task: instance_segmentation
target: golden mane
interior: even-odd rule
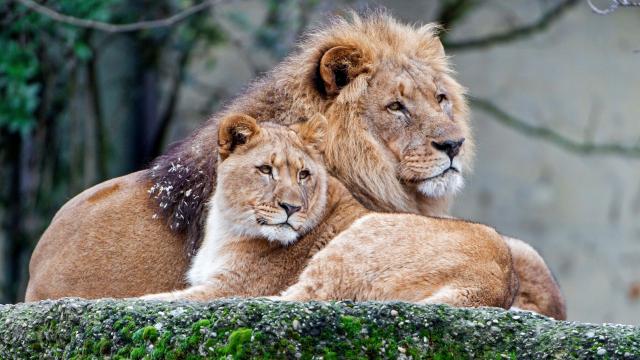
[[[187,232],[189,252],[193,254],[202,236],[205,204],[215,189],[215,171],[217,160],[217,128],[219,119],[231,113],[243,113],[262,121],[269,121],[285,125],[307,120],[319,112],[324,114],[336,103],[356,103],[366,92],[368,75],[373,74],[386,59],[396,57],[400,54],[409,58],[428,59],[430,68],[446,77],[453,88],[455,116],[466,123],[468,111],[464,97],[464,89],[449,76],[452,72],[437,35],[439,27],[433,24],[418,26],[401,24],[385,12],[380,10],[361,15],[352,12],[349,17],[336,17],[307,33],[297,47],[296,51],[263,77],[252,83],[247,90],[222,110],[210,118],[205,124],[188,138],[174,145],[163,155],[155,159],[147,173],[147,177],[155,184],[149,191],[157,209],[157,213],[163,217],[172,231]],[[362,159],[351,159],[353,166],[365,166],[359,173],[357,181],[347,181],[346,184],[358,199],[373,210],[384,211],[426,212],[417,205],[407,205],[410,196],[404,192],[398,180],[393,177],[388,165],[383,163],[369,163]],[[320,73],[320,62],[324,53],[336,46],[345,46],[360,49],[363,65],[363,74],[342,87],[338,96],[333,96],[326,91]],[[439,208],[433,213],[441,213],[448,203],[447,199],[439,199],[432,205]],[[337,172],[337,177],[342,181],[341,174]],[[348,116],[357,116],[351,111]],[[382,201],[375,201],[379,196]]]

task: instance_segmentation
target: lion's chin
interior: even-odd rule
[[[434,198],[441,198],[449,195],[453,195],[460,191],[464,186],[464,177],[457,171],[445,171],[443,174],[423,181],[418,184],[417,188],[420,193],[427,197]]]
[[[285,246],[290,245],[297,241],[300,235],[290,226],[278,225],[264,225],[260,226],[260,230],[261,235],[271,242],[276,242],[281,244]]]

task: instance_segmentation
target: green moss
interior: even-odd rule
[[[40,343],[38,342],[34,342],[29,345],[30,349],[34,351],[38,351],[42,350],[42,347]]]
[[[131,346],[127,345],[117,350],[116,354],[114,358],[117,359],[125,359],[130,357],[131,350]]]
[[[362,325],[361,320],[353,316],[342,316],[340,319],[341,326],[344,331],[350,336],[356,336],[360,333],[362,329]]]
[[[145,340],[151,341],[155,341],[158,337],[158,330],[153,326],[147,326],[143,328],[142,337]]]
[[[155,344],[154,349],[151,355],[151,359],[162,359],[166,358],[168,351],[171,347],[172,333],[167,331],[163,333],[159,340]],[[149,339],[153,338],[154,341],[157,337],[157,332],[155,337],[151,336],[150,335]],[[144,338],[144,333],[143,336]]]
[[[165,353],[164,358],[166,360],[177,360],[183,358],[184,354],[177,350],[172,350]]]
[[[337,360],[338,358],[336,353],[327,348],[325,348],[324,351],[324,359],[327,360]]]
[[[186,342],[187,346],[187,349],[196,347],[199,343],[201,338],[199,335],[193,335],[188,337]]]
[[[146,349],[143,347],[138,347],[131,350],[130,354],[130,358],[133,360],[142,359],[146,354]]]
[[[101,340],[94,344],[93,349],[93,353],[96,354],[101,354],[105,355],[110,353],[111,345],[111,341],[105,338],[102,338]]]
[[[201,328],[207,328],[211,326],[211,321],[207,319],[201,319],[192,325],[192,331],[195,333],[199,332]]]
[[[226,356],[231,355],[235,359],[241,359],[245,357],[245,353],[246,351],[245,347],[248,342],[250,342],[253,334],[253,329],[240,328],[232,332],[229,337],[227,345],[222,348],[222,355],[226,357]]]
[[[135,322],[131,316],[126,316],[114,322],[114,330],[118,331],[119,335],[127,339],[130,339],[134,330],[137,326]]]

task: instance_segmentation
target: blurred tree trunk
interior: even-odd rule
[[[13,302],[18,296],[18,288],[20,284],[18,280],[21,276],[23,253],[28,250],[25,245],[26,241],[24,234],[23,213],[22,205],[24,201],[22,187],[23,182],[22,175],[22,165],[23,161],[22,150],[23,143],[21,134],[17,133],[11,133],[2,135],[5,139],[4,145],[6,162],[5,168],[7,171],[3,176],[4,180],[9,184],[6,188],[6,214],[3,226],[5,232],[8,236],[3,260],[4,264],[3,268],[5,284],[3,283],[4,293],[0,293],[1,297],[0,302]]]

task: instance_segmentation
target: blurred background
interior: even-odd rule
[[[640,324],[640,93],[640,8],[621,8],[606,16],[593,13],[586,1],[568,0],[481,1],[477,0],[403,1],[301,1],[81,0],[0,0],[0,302],[21,302],[27,282],[29,255],[57,209],[80,191],[106,179],[142,169],[170,143],[187,135],[252,79],[271,68],[295,46],[296,39],[309,26],[346,9],[384,6],[404,22],[419,23],[437,21],[447,27],[442,39],[463,84],[469,88],[478,150],[475,170],[455,205],[452,214],[496,226],[499,231],[528,241],[541,252],[556,275],[567,298],[570,320]],[[166,18],[158,24],[138,22]],[[606,9],[610,0],[594,4]],[[137,23],[129,27],[103,25]]]

